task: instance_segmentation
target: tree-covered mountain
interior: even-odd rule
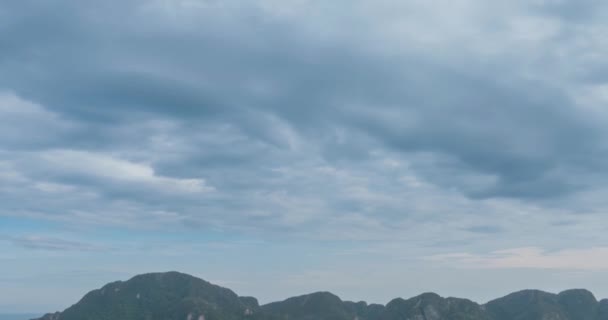
[[[261,306],[255,298],[239,296],[231,290],[214,285],[201,279],[177,272],[138,275],[125,282],[119,281],[108,284],[87,294],[76,304],[61,312],[46,315],[38,320],[608,320],[608,300],[597,301],[591,292],[582,289],[570,290],[555,294],[534,290],[520,291],[481,305],[467,299],[445,298],[433,293],[427,293],[408,299],[397,298],[389,302],[386,306],[361,302],[344,301],[332,293],[320,292],[299,296]]]
[[[279,302],[276,302],[265,305],[261,308],[266,317],[277,319],[306,320],[354,320],[352,319],[367,320],[378,319],[380,315],[384,310],[384,306],[376,304],[369,305],[365,302],[357,302],[343,301],[337,296],[328,292],[319,292],[295,297]]]
[[[491,320],[481,305],[469,300],[456,298],[443,298],[434,293],[425,293],[416,297],[406,300],[399,298],[393,300],[387,304],[385,312],[381,315],[380,320],[415,319],[425,320],[438,319],[463,320]]]
[[[214,285],[201,279],[177,272],[168,272],[139,275],[125,282],[119,281],[108,284],[99,289],[89,292],[79,302],[60,313],[44,315],[43,320],[144,320],[161,320],[173,319],[196,320],[228,320],[245,319],[258,311],[259,307],[256,298],[240,297],[231,290]]]
[[[608,319],[608,314],[600,308],[605,302],[599,303],[590,291],[579,289],[574,290],[568,290],[557,294],[553,294],[536,290],[526,290],[513,293],[502,298],[491,301],[486,304],[486,309],[493,319],[500,320],[533,320],[537,319],[548,320],[601,320]]]

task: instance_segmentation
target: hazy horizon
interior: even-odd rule
[[[330,291],[345,299],[380,303],[430,292],[482,302],[527,288],[556,292],[572,288],[587,288],[599,298],[608,298],[608,236],[605,225],[608,201],[608,25],[608,1],[515,0],[504,3],[478,0],[335,1],[311,0],[127,0],[123,1],[9,0],[0,2],[0,288],[0,313],[61,311],[95,288],[142,273],[172,270],[188,273],[266,302],[315,291]]]
[[[35,317],[39,317],[43,315],[45,313],[0,313],[0,320],[29,320]]]

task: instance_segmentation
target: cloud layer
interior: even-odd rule
[[[602,18],[607,9],[602,1],[515,1],[497,5],[475,0],[427,1],[210,1],[19,1],[4,1],[0,6],[0,219],[5,219],[4,239],[15,247],[90,252],[88,243],[112,242],[107,248],[140,248],[139,233],[215,234],[252,241],[308,242],[313,248],[325,240],[358,255],[407,256],[418,260],[416,267],[430,263],[428,257],[446,257],[511,267],[585,269],[585,261],[572,265],[554,260],[585,256],[587,248],[608,246],[603,226],[608,196],[608,114],[604,106],[608,100],[605,34],[608,27]],[[133,232],[130,238],[94,239],[85,231],[97,228]],[[524,253],[525,261],[539,261],[532,265],[510,264],[521,252],[496,259],[497,251],[538,248]],[[545,257],[543,250],[578,253]],[[56,226],[59,236],[51,229],[30,224]],[[593,270],[606,269],[606,264],[593,265]]]

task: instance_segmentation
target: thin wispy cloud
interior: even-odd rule
[[[586,271],[608,270],[608,259],[602,258],[607,256],[608,248],[604,247],[594,247],[578,249],[565,249],[553,251],[549,251],[534,247],[529,247],[525,248],[518,248],[494,251],[487,254],[454,253],[431,256],[427,258],[430,261],[448,264],[466,268],[494,268],[503,269],[516,268],[569,270],[576,271]]]
[[[0,241],[8,241],[12,243],[16,246],[28,249],[48,251],[106,251],[111,250],[111,248],[101,245],[52,237],[32,235],[20,236],[6,236],[0,235]]]

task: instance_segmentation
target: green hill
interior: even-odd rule
[[[260,306],[256,298],[239,296],[234,292],[192,276],[176,272],[140,274],[127,281],[119,281],[108,284],[87,294],[76,304],[63,311],[46,315],[36,320],[608,320],[608,300],[597,301],[591,292],[581,289],[569,290],[556,294],[535,290],[523,290],[481,305],[466,299],[442,297],[434,293],[425,293],[409,299],[395,298],[386,305],[344,301],[332,293],[320,292],[289,298],[285,300]]]
[[[228,320],[245,319],[259,309],[256,299],[245,297],[240,297],[231,290],[217,286],[203,280],[185,274],[174,272],[139,275],[125,282],[119,281],[108,284],[101,288],[88,293],[76,304],[60,313],[44,315],[43,320],[160,320],[174,319],[195,320]]]
[[[526,290],[510,294],[502,298],[491,301],[486,304],[486,309],[493,319],[500,320],[601,320],[608,319],[605,314],[599,313],[600,305],[591,292],[585,290],[578,289],[574,290],[568,290],[556,295],[549,293],[536,290]]]
[[[299,320],[350,320],[357,319],[362,320],[377,319],[379,315],[385,308],[380,305],[369,305],[365,302],[357,302],[343,301],[337,296],[328,292],[319,292],[295,297],[279,302],[271,303],[263,306],[262,310],[268,318]]]

